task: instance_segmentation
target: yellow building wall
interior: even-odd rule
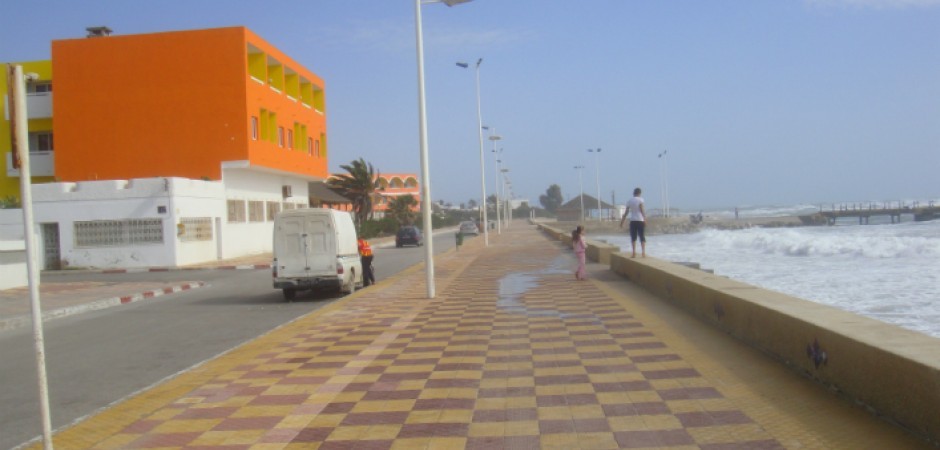
[[[12,136],[13,132],[9,115],[8,105],[12,104],[11,92],[7,76],[8,64],[23,66],[23,73],[36,73],[39,77],[39,82],[52,80],[52,63],[48,59],[40,61],[16,62],[3,64],[4,73],[0,77],[0,94],[4,99],[3,106],[4,114],[0,123],[0,202],[7,202],[11,197],[19,199],[20,195],[20,178],[16,176],[7,176],[9,169],[7,161],[8,156],[12,151]],[[28,132],[49,131],[53,129],[52,119],[33,119],[28,122]],[[33,177],[31,182],[36,183],[52,182],[56,178],[48,176]]]

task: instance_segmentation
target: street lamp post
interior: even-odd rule
[[[425,263],[427,294],[428,299],[435,297],[433,250],[433,235],[431,213],[432,215],[427,140],[427,124],[425,94],[423,41],[422,33],[421,4],[443,2],[449,7],[473,0],[415,0],[415,15],[418,91],[419,133],[419,141],[422,191],[421,195],[421,204],[424,231],[428,237],[425,241]]]
[[[481,179],[481,223],[483,226],[484,246],[488,246],[488,233],[486,203],[485,173],[484,164],[483,124],[482,126],[480,87],[480,66],[482,62],[482,57],[476,63],[475,67],[476,77],[476,85],[477,107],[478,124],[477,129],[478,133]],[[464,68],[469,68],[468,63],[458,62],[457,66]]]
[[[40,295],[40,268],[35,257],[38,246],[33,224],[34,224],[28,132],[28,119],[25,81],[34,79],[35,74],[25,74],[21,65],[7,65],[7,74],[8,86],[12,88],[12,96],[10,100],[12,128],[11,133],[14,138],[14,146],[13,150],[20,160],[19,173],[20,189],[27,260],[27,272],[33,331],[33,339],[37,373],[43,448],[47,450],[53,450],[53,440],[45,350],[44,333]]]
[[[668,218],[669,216],[668,182],[667,177],[666,161],[667,151],[665,150],[657,156],[662,161],[661,168],[661,188],[662,202],[664,210],[664,217]]]
[[[498,233],[501,233],[502,219],[501,221],[500,200],[503,191],[502,186],[502,174],[500,153],[493,149],[494,156],[496,167],[496,173],[495,177],[496,187],[494,195],[495,195],[495,203],[494,207],[496,214],[496,221]]]
[[[584,219],[584,213],[583,190],[583,184],[582,175],[583,171],[581,170],[586,167],[582,165],[578,165],[573,167],[578,171],[579,177],[580,199],[581,214],[580,217],[579,222]]]
[[[599,155],[602,150],[600,147],[596,149],[588,149],[587,151],[595,154],[596,180],[597,203],[598,217],[599,223],[602,219],[601,208],[601,203],[599,183]]]
[[[497,135],[494,129],[492,130],[493,134],[489,136],[489,140],[493,142],[493,147],[492,151],[496,160],[496,179],[495,204],[497,233],[501,235],[501,231],[500,204],[500,168],[499,163],[501,162],[499,154],[502,152],[502,148],[498,153],[496,149],[496,141],[501,140],[501,136]]]
[[[512,195],[511,182],[508,177],[509,168],[502,168],[501,172],[503,175],[503,201],[505,205],[505,209],[503,213],[503,217],[505,221],[505,226],[507,229],[510,227],[512,215],[512,205],[511,201],[513,196]]]

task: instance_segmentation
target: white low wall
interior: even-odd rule
[[[0,209],[0,240],[25,240],[25,235],[24,230],[22,225],[23,221],[23,213],[21,209]]]
[[[208,181],[179,178],[156,178],[34,184],[32,188],[34,219],[38,247],[34,252],[43,269],[49,269],[53,266],[93,268],[120,268],[175,267],[268,252],[272,250],[273,219],[265,206],[264,218],[258,221],[228,222],[227,200],[246,202],[255,201],[278,204],[280,210],[286,202],[295,207],[306,207],[308,202],[308,181],[288,174],[267,172],[241,166],[223,169],[223,181]],[[89,224],[96,229],[92,233],[110,234],[105,240],[119,243],[111,245],[94,244],[78,245],[75,234],[76,222],[141,220],[159,220],[162,233],[162,242],[151,242],[145,237],[116,239],[116,226],[105,224]],[[23,240],[22,210],[0,210],[0,239]],[[192,235],[179,236],[184,219],[198,219],[196,223],[211,222],[211,240],[192,240]],[[58,242],[58,248],[43,248],[51,242]]]
[[[0,240],[0,290],[22,287],[28,285],[28,277],[26,259],[26,247],[24,241]]]
[[[224,217],[225,211],[224,189],[221,183],[177,178],[148,178],[144,179],[93,181],[76,183],[58,183],[38,184],[33,186],[34,221],[38,224],[58,224],[60,259],[64,265],[72,267],[127,268],[154,267],[169,267],[212,260],[218,257],[216,246],[217,233],[213,233],[212,241],[192,243],[188,242],[181,243],[177,238],[177,225],[183,217],[207,217],[215,223],[215,219]],[[129,219],[160,219],[162,223],[163,242],[89,247],[77,246],[75,235],[75,222],[103,220],[125,220]]]

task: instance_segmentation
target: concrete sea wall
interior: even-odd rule
[[[904,427],[936,444],[940,443],[940,339],[824,305],[753,286],[689,267],[652,258],[632,258],[615,247],[602,242],[587,240],[587,255],[591,260],[609,265],[611,270],[704,321],[753,346],[790,367],[807,375],[859,403],[875,413]],[[544,224],[538,226],[548,235],[570,245],[570,232]]]

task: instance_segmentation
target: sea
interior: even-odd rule
[[[734,230],[704,229],[693,233],[647,236],[647,254],[660,259],[678,262],[694,262],[718,275],[848,311],[940,338],[940,220],[915,222],[912,215],[901,215],[901,223],[892,223],[889,217],[871,217],[868,224],[860,225],[857,218],[840,219],[833,225],[768,228],[753,227]],[[737,209],[739,222],[759,217],[779,217],[809,214],[819,211],[820,205],[795,205],[779,207],[742,207]],[[628,234],[591,236],[630,251]],[[735,220],[735,208],[702,211],[703,217]],[[831,205],[836,208],[853,206]],[[828,204],[821,207],[828,211]]]

